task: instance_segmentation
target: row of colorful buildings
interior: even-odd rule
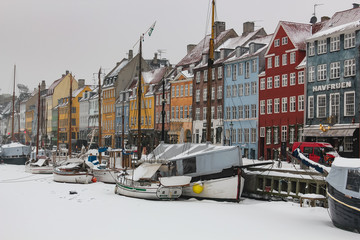
[[[211,124],[212,143],[222,145],[239,145],[245,157],[271,159],[284,156],[295,141],[328,141],[344,156],[359,156],[359,94],[359,83],[360,9],[356,3],[352,9],[335,13],[331,18],[324,17],[318,22],[313,18],[309,24],[280,21],[273,34],[269,34],[262,28],[256,30],[253,22],[243,23],[243,33],[237,34],[234,29],[227,29],[224,22],[215,22],[215,59],[211,73],[211,89],[207,89],[208,74],[207,70],[209,45],[209,35],[205,36],[199,43],[187,45],[187,54],[175,65],[171,65],[168,60],[159,58],[155,53],[154,59],[146,60],[129,51],[128,57],[123,59],[107,74],[103,77],[101,85],[101,108],[102,144],[114,148],[135,147],[138,139],[138,106],[137,88],[139,79],[142,81],[141,120],[141,143],[148,150],[153,149],[162,139],[162,129],[165,129],[165,142],[173,143],[190,142],[198,143],[205,142],[207,124]],[[68,144],[69,109],[68,105],[70,81],[73,85],[72,132],[72,143],[98,143],[99,95],[99,86],[87,86],[83,80],[76,81],[68,71],[59,79],[53,82],[48,89],[42,84],[40,88],[42,112],[40,115],[43,123],[41,134],[45,145],[53,145],[57,142]],[[24,141],[29,142],[34,135],[36,108],[35,99],[39,91],[35,91],[30,97],[20,103],[19,133],[24,133]],[[207,99],[207,92],[211,90],[211,123],[206,123]],[[0,132],[9,126],[3,121]],[[141,60],[142,76],[139,78],[139,64]]]

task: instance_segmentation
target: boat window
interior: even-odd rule
[[[348,170],[348,173],[346,185],[346,189],[351,191],[358,192],[359,192],[360,188],[360,170]]]
[[[312,154],[313,152],[313,148],[311,147],[304,147],[303,149],[303,153]]]
[[[183,159],[183,173],[186,174],[195,173],[196,171],[196,158],[194,157],[192,158]]]

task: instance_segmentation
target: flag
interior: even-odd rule
[[[150,28],[149,29],[148,34],[150,37],[154,29],[156,22],[156,20]]]

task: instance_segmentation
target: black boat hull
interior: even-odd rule
[[[21,156],[23,157],[2,157],[0,160],[1,163],[16,165],[25,165],[25,163],[29,158],[25,156]]]
[[[330,212],[330,216],[333,223],[336,227],[346,230],[354,232],[360,233],[360,199],[347,196],[339,191],[338,191],[328,183],[328,192],[327,190],[328,198],[328,203]]]

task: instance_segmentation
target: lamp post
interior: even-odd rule
[[[232,146],[232,139],[233,125],[232,120],[229,125],[230,125],[230,146]]]

